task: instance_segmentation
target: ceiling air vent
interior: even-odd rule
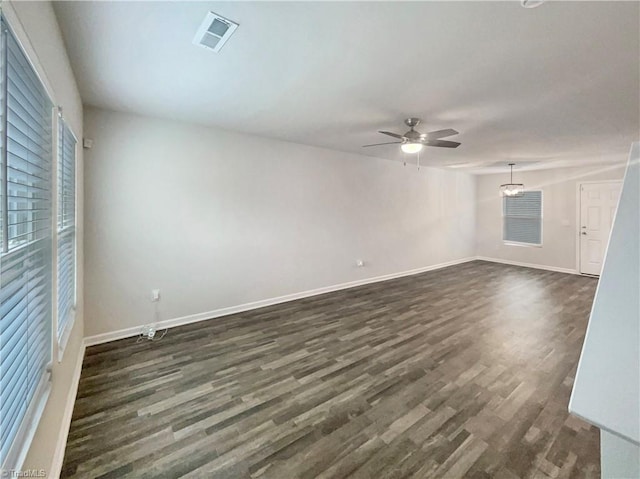
[[[209,12],[198,30],[193,40],[193,43],[218,53],[222,47],[233,33],[239,25],[230,20],[220,16],[212,12]]]

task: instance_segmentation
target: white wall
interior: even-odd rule
[[[47,2],[3,2],[2,9],[14,32],[33,62],[55,103],[63,107],[65,118],[75,134],[81,139],[83,134],[83,108],[58,25],[51,4]],[[53,356],[52,387],[50,395],[22,469],[44,469],[50,478],[56,474],[51,471],[60,437],[69,428],[64,414],[68,406],[72,406],[75,395],[74,372],[83,350],[83,261],[83,227],[82,223],[83,205],[82,181],[77,183],[78,212],[77,217],[78,300],[76,319],[64,353],[62,362],[58,362],[58,352],[57,341],[53,340]],[[82,179],[82,150],[79,149],[77,161],[77,177]]]
[[[158,320],[172,319],[304,291],[474,256],[475,179],[470,175],[436,169],[405,167],[400,163],[190,125],[88,108],[85,113],[85,136],[94,139],[94,147],[86,152],[86,277],[87,337],[154,322],[154,305],[150,301],[151,288],[161,289]],[[356,259],[365,260],[365,268],[356,268]]]
[[[477,256],[501,260],[575,271],[577,268],[576,249],[576,241],[578,233],[577,214],[579,206],[577,194],[577,185],[581,182],[607,180],[621,180],[624,174],[625,162],[608,166],[598,166],[527,171],[514,171],[514,181],[524,183],[527,190],[543,189],[543,247],[529,247],[505,245],[502,239],[502,199],[499,195],[499,185],[509,179],[509,173],[481,175],[477,175],[476,196],[476,226]]]
[[[601,432],[601,475],[602,479],[635,479],[640,478],[640,446],[615,435],[603,430]]]

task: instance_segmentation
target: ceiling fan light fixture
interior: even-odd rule
[[[423,147],[423,144],[418,142],[406,142],[401,145],[401,150],[405,153],[409,154],[413,154],[417,153],[421,151]]]
[[[404,123],[411,129],[403,134],[380,130],[379,133],[389,136],[397,141],[364,145],[362,147],[374,147],[392,144],[399,144],[403,153],[414,154],[419,153],[424,146],[434,147],[457,148],[461,144],[458,142],[450,141],[441,139],[459,134],[459,132],[451,128],[428,132],[429,133],[420,133],[414,129],[420,123],[420,119],[411,117],[406,119]]]
[[[510,183],[500,185],[500,195],[504,197],[520,197],[524,196],[524,184],[519,184],[513,183],[513,169],[514,163],[509,163],[510,168],[511,172],[510,177]]]

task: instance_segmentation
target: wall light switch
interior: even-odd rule
[[[158,289],[153,289],[151,293],[151,298],[152,302],[156,302],[160,300],[160,290]]]
[[[359,267],[363,267],[364,265],[364,261],[362,260],[357,260],[356,262],[356,266]]]

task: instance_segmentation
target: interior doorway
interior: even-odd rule
[[[606,182],[592,182],[580,184],[580,229],[579,233],[580,261],[580,273],[599,276],[601,272],[607,245],[613,223],[622,185],[622,181],[610,181]]]

